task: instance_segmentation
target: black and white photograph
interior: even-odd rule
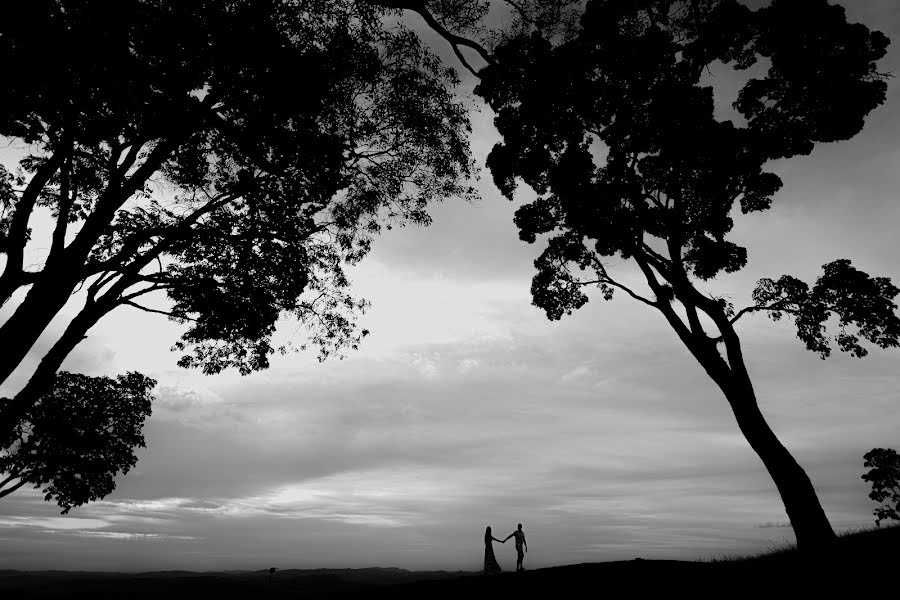
[[[0,485],[0,598],[263,598],[739,598],[890,597],[900,548],[900,1],[886,0],[6,0],[0,3]]]

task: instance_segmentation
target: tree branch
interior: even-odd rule
[[[638,294],[628,287],[613,279],[609,276],[605,266],[594,256],[592,256],[594,270],[600,274],[601,278],[597,280],[584,282],[584,285],[595,284],[607,284],[622,290],[634,299],[654,308],[659,308],[656,302],[650,300]]]
[[[196,321],[196,319],[179,315],[176,315],[170,312],[157,309],[153,309],[142,305],[130,300],[124,300],[121,304],[133,307],[145,312],[156,314],[164,315],[170,318],[182,320],[187,320]]]
[[[0,488],[2,488],[6,485],[11,481],[18,478],[21,471],[16,470],[12,471],[10,475],[0,483]]]
[[[463,46],[475,50],[486,63],[490,65],[496,64],[494,60],[486,49],[478,43],[450,32],[443,25],[438,22],[426,7],[424,0],[367,0],[372,4],[388,8],[393,8],[412,11],[420,15],[433,30],[450,43],[454,52],[463,65],[474,75],[478,77],[478,72],[468,62],[463,55],[459,47]]]
[[[772,311],[785,312],[791,314],[798,314],[799,311],[779,305],[780,301],[768,306],[750,306],[743,308],[734,315],[729,321],[732,325],[740,318],[744,315],[752,312],[763,311]]]
[[[63,162],[63,153],[55,152],[49,159],[40,166],[27,185],[17,203],[5,241],[6,249],[6,264],[0,279],[0,307],[6,302],[15,290],[23,285],[21,278],[23,271],[24,252],[28,234],[28,223],[37,200],[46,185]]]
[[[10,488],[4,490],[0,490],[0,499],[14,492],[28,483],[29,483],[29,480],[24,478],[19,481],[19,483]]]
[[[527,12],[519,3],[512,0],[503,0],[515,10],[516,10],[522,20],[527,23],[537,26],[537,22],[533,18],[529,16]]]
[[[57,205],[57,215],[56,224],[52,234],[51,245],[48,262],[54,259],[58,254],[62,250],[68,225],[68,219],[73,201],[73,169],[72,148],[68,147],[71,142],[67,141],[66,156],[60,171],[60,180],[59,195]]]

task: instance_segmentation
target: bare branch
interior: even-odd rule
[[[516,10],[520,17],[523,21],[532,25],[537,25],[536,21],[531,17],[529,16],[527,12],[521,4],[512,0],[505,0],[506,4],[507,4]]]
[[[785,307],[782,302],[777,302],[768,306],[750,306],[743,308],[734,315],[729,321],[732,325],[740,318],[744,315],[752,312],[765,311],[772,311],[783,312],[791,314],[799,314],[797,310]]]
[[[650,300],[638,294],[628,287],[621,283],[613,279],[609,276],[605,266],[596,256],[592,256],[593,268],[600,275],[600,279],[583,282],[583,285],[598,284],[606,284],[622,290],[636,300],[654,308],[659,308],[656,302]]]
[[[161,283],[155,283],[146,288],[133,292],[127,295],[123,295],[121,298],[122,300],[129,301],[151,292],[158,291],[172,287],[172,286],[167,284]]]
[[[176,315],[170,312],[162,310],[150,308],[129,300],[125,300],[121,304],[133,307],[145,312],[164,315],[171,318],[182,320],[190,320],[195,321],[196,319],[180,315]]]
[[[28,479],[23,478],[17,484],[10,488],[4,490],[0,490],[0,499],[14,492],[28,483],[29,483]]]

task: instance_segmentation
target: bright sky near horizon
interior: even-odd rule
[[[391,566],[412,569],[481,569],[485,525],[504,538],[523,522],[529,545],[526,567],[636,558],[700,559],[761,551],[794,539],[780,499],[763,466],[741,435],[725,400],[659,315],[622,295],[607,303],[598,296],[571,317],[552,323],[530,301],[531,262],[541,248],[520,242],[512,218],[516,204],[502,199],[484,169],[479,184],[482,200],[474,205],[451,200],[433,209],[433,226],[390,231],[375,241],[373,253],[351,272],[355,292],[374,304],[361,323],[373,333],[345,360],[318,364],[311,355],[277,358],[266,372],[244,377],[230,373],[209,377],[177,368],[170,349],[181,329],[164,318],[123,308],[101,322],[63,368],[93,375],[140,371],[160,381],[138,464],[106,499],[73,510],[65,517],[36,490],[22,490],[0,501],[0,569],[185,570]],[[811,281],[824,263],[844,256],[868,273],[900,280],[900,202],[900,82],[891,79],[886,103],[869,116],[864,132],[848,142],[818,146],[812,155],[773,165],[786,184],[768,212],[736,217],[735,240],[749,248],[748,267],[707,287],[744,306],[757,278],[788,273]],[[823,362],[795,339],[790,324],[752,315],[739,328],[763,412],[781,439],[807,471],[836,530],[870,527],[874,520],[861,458],[871,447],[900,447],[900,351],[873,350],[863,361],[839,354]],[[894,0],[841,1],[851,19],[886,32],[893,40],[880,70],[900,73],[900,8]],[[480,165],[497,138],[490,111],[473,99],[473,147]],[[516,553],[511,543],[494,546],[502,567],[512,569]],[[29,373],[22,368],[0,394],[11,394]],[[62,325],[56,324],[31,355],[36,359]]]

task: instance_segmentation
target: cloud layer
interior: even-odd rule
[[[122,311],[101,322],[68,361],[65,368],[93,374],[140,370],[161,382],[138,465],[110,497],[62,515],[36,491],[24,490],[0,501],[0,562],[4,567],[115,570],[394,566],[408,568],[479,569],[484,527],[505,535],[521,521],[529,539],[529,567],[638,557],[693,559],[761,551],[793,538],[773,482],[738,430],[725,400],[659,316],[622,296],[608,303],[597,297],[571,317],[551,323],[530,302],[531,261],[541,249],[519,242],[511,216],[518,205],[500,198],[485,172],[480,204],[447,203],[435,209],[432,228],[395,230],[377,241],[372,255],[353,274],[356,292],[374,303],[363,324],[373,332],[360,351],[342,361],[320,365],[308,356],[278,358],[269,371],[244,378],[231,374],[209,378],[176,369],[168,349],[178,336],[178,326],[144,313]],[[809,279],[828,261],[847,256],[862,268],[900,281],[900,247],[896,243],[900,110],[897,80],[891,80],[887,105],[874,113],[862,135],[849,142],[820,147],[812,156],[774,165],[786,183],[770,212],[736,219],[735,240],[750,248],[748,269],[708,286],[741,306],[759,277],[790,273]],[[863,453],[875,446],[897,446],[899,355],[878,350],[861,362],[841,355],[823,362],[803,349],[788,326],[758,316],[743,321],[740,332],[763,412],[776,432],[811,476],[837,529],[870,525],[872,506],[861,478]],[[900,34],[900,13],[890,0],[847,4],[851,17]],[[488,110],[476,116],[476,150],[481,160],[495,139]],[[501,564],[512,567],[515,552],[508,545],[496,548]],[[883,70],[900,68],[896,42]]]

